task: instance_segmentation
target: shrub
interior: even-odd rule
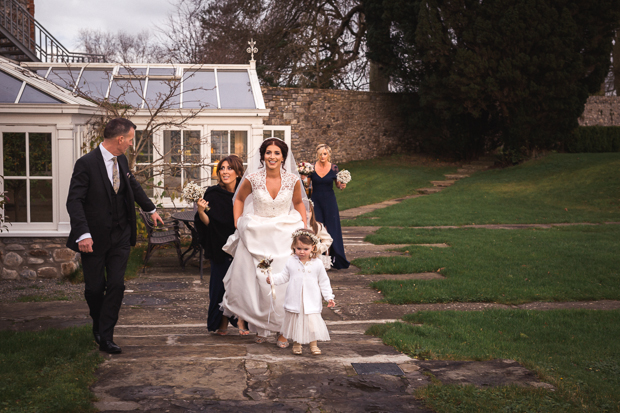
[[[572,153],[597,152],[620,152],[620,126],[581,126],[574,130],[570,137],[566,140],[565,148],[567,152]]]

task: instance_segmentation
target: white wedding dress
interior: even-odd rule
[[[272,272],[277,273],[283,270],[291,253],[292,233],[304,226],[301,215],[291,206],[295,185],[299,178],[294,174],[281,170],[281,187],[275,199],[271,197],[266,186],[266,170],[262,169],[246,176],[252,187],[253,203],[253,212],[242,215],[237,222],[237,230],[229,238],[223,250],[234,257],[230,267],[223,281],[226,291],[221,306],[226,316],[234,315],[246,321],[249,325],[249,330],[267,338],[272,332],[280,332],[284,316],[284,300],[287,284],[275,286],[276,300],[272,301],[270,285],[266,283],[266,276],[256,267],[261,260],[268,257],[272,257]]]

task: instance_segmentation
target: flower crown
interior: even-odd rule
[[[292,235],[292,238],[295,239],[300,236],[302,235],[306,235],[310,237],[313,243],[313,245],[317,245],[321,242],[319,238],[311,232],[307,230],[303,229],[298,229],[300,230],[296,230]]]

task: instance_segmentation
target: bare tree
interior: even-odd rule
[[[156,28],[158,39],[161,45],[163,59],[168,62],[175,63],[187,63],[191,64],[200,63],[205,63],[203,41],[205,34],[202,24],[202,12],[206,6],[207,0],[178,0],[175,6],[175,11],[168,15],[167,21],[161,26]]]
[[[244,63],[249,59],[246,51],[248,39],[253,38],[258,42],[257,69],[263,85],[359,89],[367,87],[368,77],[368,65],[365,56],[365,34],[366,28],[361,0],[178,0],[174,14],[170,15],[168,23],[158,31],[171,61],[189,63]]]
[[[142,63],[157,62],[162,55],[160,46],[153,41],[154,39],[148,30],[144,30],[136,34],[132,34],[122,31],[115,33],[91,29],[83,29],[79,31],[78,43],[78,47],[88,53],[103,54],[107,62],[126,63]]]

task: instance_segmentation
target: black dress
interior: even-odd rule
[[[210,222],[208,226],[201,221],[197,212],[195,216],[195,226],[199,235],[199,240],[204,250],[205,257],[210,259],[211,269],[209,288],[209,304],[207,325],[210,332],[218,329],[221,323],[223,314],[219,306],[223,299],[225,291],[223,280],[232,261],[232,257],[221,249],[228,239],[235,231],[234,223],[232,198],[234,194],[217,185],[207,188],[203,197],[209,204],[210,210],[206,212]],[[231,318],[230,322],[236,327],[237,321]]]
[[[321,178],[315,171],[310,175],[312,186],[312,194],[311,198],[314,204],[315,218],[317,221],[323,223],[333,239],[332,245],[330,248],[330,256],[332,256],[333,268],[338,269],[345,269],[349,267],[350,263],[346,259],[342,236],[338,207],[333,187],[338,171],[337,165],[333,164],[331,168],[325,176]]]

